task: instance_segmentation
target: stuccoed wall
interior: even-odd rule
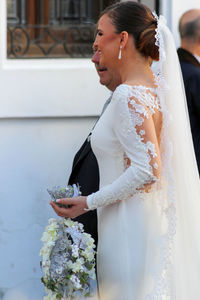
[[[49,197],[46,189],[56,185],[65,185],[71,168],[73,155],[77,150],[92,126],[95,120],[94,118],[59,118],[37,119],[26,118],[22,119],[8,119],[0,120],[0,147],[1,151],[0,160],[0,197],[1,201],[0,224],[0,299],[9,300],[41,300],[44,294],[44,289],[40,279],[41,276],[39,251],[41,247],[40,239],[49,218],[56,216],[49,204]]]
[[[99,84],[99,80],[93,65],[89,59],[79,59],[70,60],[66,59],[28,60],[6,60],[6,0],[0,0],[0,150],[0,201],[1,205],[0,216],[0,299],[7,300],[42,300],[44,293],[44,288],[40,280],[41,275],[39,251],[41,247],[40,239],[49,218],[56,216],[49,204],[49,198],[46,189],[56,185],[65,185],[71,169],[72,161],[74,155],[88,134],[110,93]]]

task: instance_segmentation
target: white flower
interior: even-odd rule
[[[49,224],[57,224],[57,219],[53,218],[51,218],[48,220]]]
[[[59,225],[57,224],[52,224],[48,226],[46,230],[47,231],[49,235],[53,237],[57,232],[57,230],[59,227]]]
[[[79,258],[81,259],[77,259],[75,263],[72,264],[72,268],[71,268],[74,273],[79,272],[83,270],[83,266],[84,262],[83,258]]]
[[[62,274],[63,270],[63,268],[61,266],[60,268],[58,268],[54,271],[58,274]]]
[[[80,232],[81,231],[83,231],[83,227],[84,227],[82,223],[79,223]]]
[[[79,223],[77,222],[75,222],[70,219],[64,219],[64,224],[68,227],[72,227],[77,224]]]
[[[73,267],[73,263],[70,259],[67,263],[67,267],[70,269],[74,268]]]
[[[94,258],[94,254],[90,249],[86,248],[82,253],[82,254],[88,261],[92,261]]]
[[[79,255],[79,249],[77,245],[72,245],[72,256],[74,257],[78,257]]]
[[[95,248],[94,241],[94,240],[89,234],[85,233],[83,233],[84,237],[86,238],[86,242],[88,247]]]
[[[48,241],[49,235],[46,231],[45,231],[42,236],[41,241],[45,242],[44,243]]]
[[[80,289],[81,287],[80,281],[79,278],[74,275],[72,275],[70,279],[74,284],[76,288],[76,289]]]

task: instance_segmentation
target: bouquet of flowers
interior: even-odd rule
[[[43,243],[43,246],[40,252],[40,256],[42,257],[41,265],[44,275],[42,281],[46,288],[47,296],[44,297],[45,300],[76,299],[80,297],[85,297],[90,296],[91,292],[90,285],[91,282],[96,279],[95,272],[95,246],[94,241],[90,235],[84,232],[82,224],[73,221],[70,219],[63,218],[59,219],[50,219],[45,231],[41,239]],[[73,187],[68,186],[65,190],[69,196],[69,191],[71,191],[71,195],[75,195],[72,191]],[[65,192],[63,188],[56,191],[56,192],[60,199],[60,194]]]
[[[51,190],[47,189],[48,193],[50,194],[52,202],[53,200],[55,203],[57,199],[66,198],[68,198],[77,197],[81,195],[80,189],[79,185],[74,184],[72,185],[73,186],[69,185],[66,187],[62,188],[58,186],[56,186]],[[58,203],[56,203],[58,206],[63,207],[69,207],[69,206]]]

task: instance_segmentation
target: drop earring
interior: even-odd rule
[[[119,56],[118,54],[118,58],[120,61],[122,57],[121,52],[122,54],[122,46],[120,44]]]

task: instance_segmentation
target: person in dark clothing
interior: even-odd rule
[[[73,161],[72,170],[69,179],[68,184],[79,184],[82,195],[86,196],[97,191],[99,188],[99,171],[97,161],[95,156],[92,150],[90,142],[90,133],[83,144],[79,150],[76,154]],[[112,72],[106,68],[99,66],[99,61],[100,57],[99,52],[95,51],[97,49],[94,49],[94,54],[92,58],[92,62],[94,63],[102,85],[105,85],[109,90],[114,91],[117,86],[121,83],[121,80],[117,73]],[[96,246],[98,239],[97,228],[97,214],[96,210],[92,210],[74,219],[84,225],[84,231],[91,234],[95,241]],[[110,101],[110,97],[104,105],[102,113],[103,113]]]
[[[177,50],[181,66],[185,88],[187,101],[190,120],[192,135],[199,173],[200,175],[200,9],[193,9],[184,13],[180,19],[179,25],[179,29],[181,40],[181,47]]]

